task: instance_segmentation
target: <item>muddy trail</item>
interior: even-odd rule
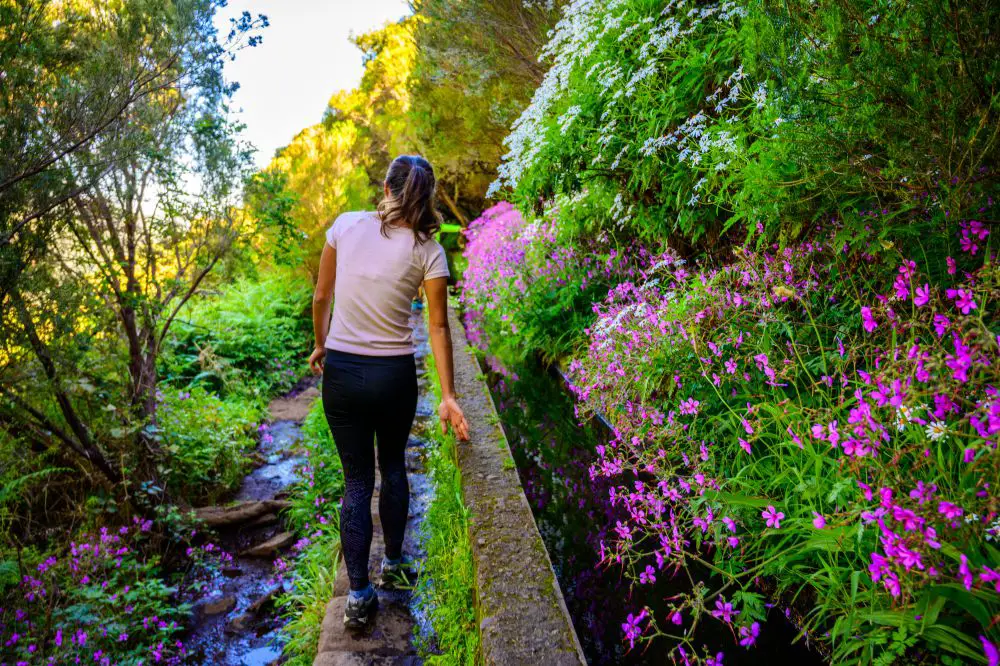
[[[193,626],[187,639],[193,664],[216,664],[224,666],[265,666],[282,662],[284,620],[274,601],[292,583],[276,581],[275,560],[283,555],[289,557],[298,536],[286,529],[280,513],[289,507],[288,494],[306,461],[301,426],[319,393],[319,379],[310,377],[269,405],[270,423],[255,453],[261,464],[245,477],[239,490],[227,504],[199,509],[196,513],[215,534],[214,542],[233,558],[194,604]],[[423,626],[410,590],[380,591],[381,608],[373,628],[363,635],[345,635],[342,625],[343,608],[348,582],[341,557],[337,574],[335,596],[327,608],[317,664],[420,663],[412,642],[414,625]],[[407,446],[406,459],[411,491],[410,513],[404,551],[418,561],[422,556],[420,526],[433,492],[426,469],[425,433],[433,413],[434,397],[426,381],[424,359],[430,350],[422,315],[416,311],[412,317],[420,392],[415,423]],[[373,515],[376,530],[371,560],[373,570],[382,557],[381,531],[376,510]],[[372,504],[377,508],[378,488]]]

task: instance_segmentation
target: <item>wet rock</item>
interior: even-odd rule
[[[242,501],[229,506],[222,507],[218,506],[203,507],[195,510],[196,517],[210,527],[217,528],[239,525],[257,519],[262,516],[289,508],[292,504],[285,500],[264,500],[260,501]]]
[[[276,524],[279,520],[278,516],[274,513],[267,513],[247,523],[247,527],[262,527]]]
[[[205,601],[200,607],[202,613],[206,616],[213,616],[227,613],[235,608],[237,601],[235,596],[226,596]]]
[[[292,532],[284,532],[275,536],[263,543],[248,549],[241,554],[241,556],[266,558],[274,556],[280,550],[286,548],[296,541],[296,535]]]
[[[227,625],[225,631],[231,634],[237,634],[246,631],[252,624],[255,619],[255,615],[252,613],[244,613],[232,619]]]

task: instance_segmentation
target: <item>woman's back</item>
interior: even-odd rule
[[[403,227],[387,227],[383,235],[381,220],[376,212],[351,212],[340,215],[326,233],[327,242],[336,252],[336,281],[334,287],[333,319],[325,346],[329,349],[362,355],[387,356],[413,354],[412,331],[409,322],[411,303],[422,281],[449,275],[444,249],[432,239],[418,244],[411,229]]]

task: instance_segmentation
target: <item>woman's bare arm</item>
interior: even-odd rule
[[[442,432],[447,432],[447,426],[451,425],[459,440],[469,440],[469,427],[455,395],[453,354],[448,316],[447,289],[447,278],[441,277],[425,281],[424,286],[427,297],[430,342],[438,373],[442,395],[439,411]]]
[[[314,334],[314,349],[309,358],[309,364],[313,372],[318,375],[322,373],[325,354],[325,341],[329,331],[331,312],[336,276],[336,250],[328,244],[324,244],[324,248],[321,257],[318,276],[314,293],[312,309]]]

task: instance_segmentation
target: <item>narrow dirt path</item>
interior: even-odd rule
[[[342,557],[338,569],[333,599],[328,603],[314,666],[372,666],[395,665],[408,666],[422,663],[412,642],[414,627],[418,621],[415,612],[411,590],[378,591],[380,604],[374,623],[364,632],[347,632],[342,625],[349,585],[345,566]],[[415,312],[411,321],[414,327],[419,391],[417,414],[406,452],[406,460],[411,492],[410,510],[403,553],[418,561],[424,555],[420,543],[420,529],[432,492],[426,466],[425,432],[433,424],[434,398],[425,374],[425,357],[430,352],[422,313]],[[369,563],[370,576],[375,580],[384,551],[384,543],[377,509],[380,479],[376,476],[376,492],[371,503],[375,531]]]

